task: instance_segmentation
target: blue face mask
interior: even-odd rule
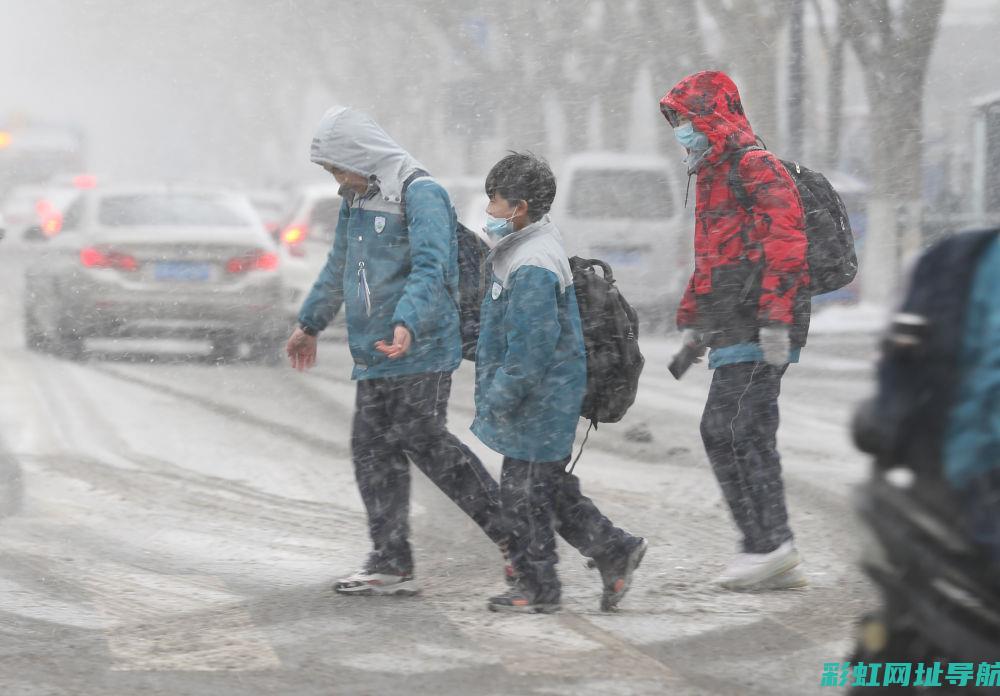
[[[497,218],[487,214],[486,222],[484,228],[484,232],[492,238],[498,240],[513,231],[513,226],[512,222],[513,214],[508,218]]]
[[[688,150],[692,152],[698,152],[708,149],[709,143],[707,136],[696,130],[691,122],[687,121],[678,126],[673,129],[675,137],[680,144]]]

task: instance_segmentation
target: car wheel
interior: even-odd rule
[[[84,335],[80,332],[61,324],[56,330],[54,339],[51,344],[51,350],[53,354],[64,359],[74,361],[82,360],[84,356]]]
[[[211,336],[211,352],[209,358],[212,362],[219,363],[224,363],[235,362],[240,356],[240,345],[239,338],[233,334],[225,333]]]
[[[47,351],[49,347],[46,333],[39,324],[37,319],[29,306],[25,304],[24,308],[23,327],[25,343],[28,350],[35,352],[43,352]]]
[[[277,336],[259,337],[250,340],[250,359],[256,362],[269,366],[277,366],[282,362],[283,354],[283,349],[286,339],[284,335]]]

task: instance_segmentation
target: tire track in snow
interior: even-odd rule
[[[154,380],[132,374],[104,365],[90,365],[89,369],[107,376],[191,403],[225,418],[242,422],[270,434],[294,441],[327,456],[331,455],[350,460],[350,448],[342,443],[318,436],[306,430],[256,415],[242,407],[232,405]]]
[[[21,469],[17,460],[6,448],[5,444],[0,440],[0,519],[16,514],[21,508],[23,497],[23,481]]]

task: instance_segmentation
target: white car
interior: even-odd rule
[[[325,264],[332,245],[342,201],[337,184],[312,184],[301,187],[291,197],[292,203],[277,233],[279,243],[288,256],[285,275],[287,290],[285,305],[286,313],[293,318],[297,316],[302,303]]]
[[[617,284],[626,300],[635,308],[641,321],[648,326],[669,326],[693,267],[693,212],[683,208],[682,167],[663,158],[619,153],[594,152],[574,155],[566,159],[557,177],[558,191],[552,212],[553,218],[562,233],[568,254],[603,260],[611,266]]]
[[[55,236],[60,232],[64,213],[80,194],[80,190],[67,186],[51,185],[35,186],[18,186],[8,194],[3,203],[2,212],[7,222],[9,235],[14,241],[42,241]]]
[[[74,358],[82,355],[85,339],[111,337],[175,337],[208,339],[218,360],[237,358],[242,343],[248,343],[252,356],[273,362],[290,329],[282,307],[283,289],[280,251],[243,195],[172,186],[117,186],[82,192],[64,213],[60,233],[44,242],[26,270],[24,326],[28,347]]]
[[[287,212],[288,204],[287,195],[279,190],[262,189],[246,191],[251,204],[259,216],[267,231],[277,238],[279,234],[281,225]]]

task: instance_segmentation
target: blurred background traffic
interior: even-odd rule
[[[998,0],[863,2],[852,0],[705,0],[696,3],[519,0],[492,6],[446,2],[360,3],[283,0],[153,3],[44,0],[6,3],[0,30],[0,210],[9,246],[26,247],[24,329],[28,347],[76,356],[91,337],[172,335],[206,339],[218,359],[246,355],[272,361],[301,301],[327,257],[340,204],[335,182],[307,160],[309,140],[321,112],[336,102],[367,110],[446,185],[462,222],[477,230],[484,220],[483,173],[509,148],[527,148],[547,157],[556,167],[560,190],[552,214],[565,233],[570,252],[605,259],[648,328],[666,331],[691,265],[691,213],[681,153],[656,107],[663,90],[696,69],[721,68],[735,76],[752,123],[772,151],[826,173],[849,207],[863,265],[857,282],[820,302],[888,304],[896,294],[907,259],[943,234],[1000,219],[1000,98],[995,78],[1000,61],[992,41],[1000,28]]]

